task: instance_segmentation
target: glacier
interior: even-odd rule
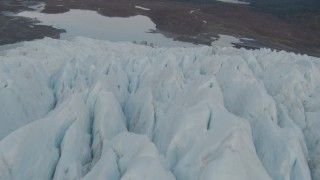
[[[82,37],[78,37],[72,40],[56,40],[48,38],[30,42],[25,42],[23,46],[1,52],[0,60],[0,180],[11,180],[81,179],[85,180],[98,179],[166,179],[171,180],[217,179],[262,180],[266,179],[285,180],[297,180],[320,179],[320,58],[284,52],[275,52],[268,49],[253,50],[213,47],[181,48],[156,48],[124,42],[114,43]]]

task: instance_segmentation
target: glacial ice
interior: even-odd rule
[[[320,179],[320,134],[318,130],[320,126],[320,58],[284,52],[274,52],[268,49],[254,50],[209,47],[187,48],[155,48],[129,43],[115,43],[79,37],[69,41],[46,38],[42,40],[27,42],[21,47],[5,51],[0,57],[0,179],[30,179],[34,180],[57,179],[81,179],[85,180],[98,179],[178,179],[182,180],[205,179],[252,179],[299,180]]]

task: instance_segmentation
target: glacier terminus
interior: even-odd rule
[[[96,179],[149,180],[270,180],[299,180],[320,179],[320,58],[284,52],[276,52],[268,49],[252,50],[213,47],[167,48],[151,47],[125,42],[114,43],[82,37],[78,37],[72,40],[56,40],[47,38],[30,42],[25,42],[23,46],[0,52],[0,180],[53,180],[74,179],[91,180]]]

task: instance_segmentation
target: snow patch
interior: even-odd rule
[[[216,0],[219,1],[229,3],[238,4],[242,4],[247,5],[251,3],[247,2],[238,0]]]
[[[140,6],[135,6],[135,8],[144,10],[148,11],[152,10],[151,9]]]

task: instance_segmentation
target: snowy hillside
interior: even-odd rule
[[[209,47],[195,48],[154,48],[126,43],[113,43],[83,38],[77,38],[72,41],[46,39],[27,43],[22,47],[4,52],[0,58],[0,180],[11,180],[82,179],[86,180],[101,179],[150,179],[169,180],[173,179],[188,180],[202,179],[241,180],[262,180],[266,179],[287,180],[320,179],[320,59],[281,52],[272,52],[266,49],[253,51],[235,49],[231,48],[221,49]]]

